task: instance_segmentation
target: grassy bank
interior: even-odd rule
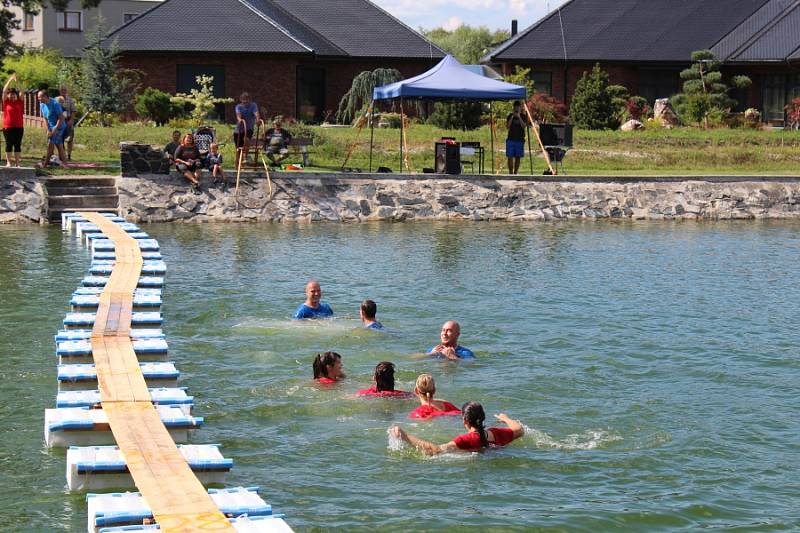
[[[575,131],[574,150],[568,153],[564,166],[569,174],[606,175],[633,175],[677,174],[688,175],[719,174],[800,174],[800,131],[769,130],[765,131],[720,129],[707,131],[693,128],[680,128],[672,130],[655,129],[635,132],[607,131]],[[83,168],[54,171],[58,173],[82,173],[117,172],[119,163],[118,144],[122,141],[137,141],[155,144],[167,143],[173,128],[126,124],[110,128],[82,127],[77,130],[74,161],[100,164],[100,168]],[[351,144],[356,142],[356,147],[346,166],[366,170],[368,165],[369,129],[312,127],[316,145],[312,149],[312,170],[339,169]],[[478,141],[485,147],[487,172],[491,172],[489,127],[467,132],[444,130],[432,126],[415,124],[407,131],[411,170],[419,172],[425,167],[433,167],[433,141],[445,135],[461,140]],[[385,166],[399,172],[399,149],[400,132],[396,129],[376,129],[373,168]],[[24,141],[25,156],[41,156],[46,148],[44,132],[28,129]],[[218,125],[217,130],[228,166],[232,166],[233,157],[232,130],[229,125]],[[504,144],[505,130],[498,132],[496,163],[505,172]],[[537,157],[534,161],[534,174],[540,174],[545,167],[544,161]],[[529,161],[523,160],[522,173],[530,173]]]

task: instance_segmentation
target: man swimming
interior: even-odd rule
[[[363,301],[360,307],[359,314],[364,327],[370,329],[383,329],[383,325],[376,320],[377,304],[373,301],[368,299]]]
[[[316,280],[310,280],[305,287],[305,292],[306,298],[305,302],[298,307],[292,319],[306,319],[329,318],[333,316],[333,310],[327,303],[321,302],[321,297],[322,293],[320,285]]]
[[[453,360],[462,359],[471,359],[475,358],[474,353],[470,350],[459,345],[458,340],[460,333],[460,326],[457,321],[450,320],[443,324],[440,334],[441,343],[429,351],[429,355],[433,355],[442,357]]]

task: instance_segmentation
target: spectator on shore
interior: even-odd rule
[[[313,362],[313,371],[314,379],[321,384],[332,384],[346,377],[343,371],[343,366],[340,354],[330,351],[322,353],[318,353]]]
[[[364,327],[370,329],[383,329],[383,325],[376,320],[377,305],[374,301],[367,299],[362,302],[359,311],[360,317]]]
[[[507,116],[507,128],[508,132],[506,142],[506,151],[508,163],[509,174],[518,174],[521,160],[524,155],[525,150],[526,130],[529,125],[527,118],[522,116],[522,104],[518,101],[514,101],[512,113]]]
[[[441,343],[430,350],[429,355],[438,356],[453,360],[462,359],[474,359],[475,355],[472,351],[458,344],[458,340],[460,336],[460,326],[458,322],[451,320],[444,323],[440,332],[440,337]]]
[[[223,157],[219,150],[218,143],[211,143],[209,146],[209,151],[206,157],[206,168],[212,173],[213,179],[213,183],[215,184],[219,181],[226,187],[226,178],[222,167],[223,161]]]
[[[63,108],[65,114],[66,126],[64,133],[64,140],[66,147],[67,160],[71,160],[71,155],[73,150],[74,134],[74,122],[77,109],[74,101],[68,94],[68,88],[63,85],[60,88],[60,98],[63,98],[62,108]]]
[[[279,166],[281,162],[287,158],[289,154],[288,146],[291,141],[292,136],[286,129],[282,128],[281,120],[275,119],[273,128],[267,130],[265,136],[265,152],[270,161],[272,166]]]
[[[393,426],[390,430],[391,434],[410,444],[427,455],[437,455],[442,453],[461,452],[479,452],[486,448],[503,446],[524,435],[524,427],[518,420],[514,420],[504,414],[495,414],[495,418],[508,427],[497,427],[485,428],[485,411],[479,402],[467,402],[462,408],[462,421],[467,433],[456,437],[451,442],[439,445],[420,439],[408,434],[398,426]]]
[[[47,139],[48,143],[46,155],[42,165],[45,169],[49,164],[55,150],[57,150],[62,164],[66,165],[66,154],[64,149],[63,140],[64,132],[66,128],[66,123],[63,109],[57,101],[51,98],[45,90],[40,90],[37,94],[37,98],[40,104],[41,115],[45,119],[48,131]]]
[[[250,141],[253,136],[256,122],[263,123],[260,114],[258,106],[251,98],[248,92],[243,92],[240,96],[240,103],[235,106],[235,110],[237,123],[234,133],[234,140],[237,151],[235,160],[236,168],[239,168],[239,161],[240,157],[248,152]]]
[[[334,314],[332,309],[328,304],[321,301],[321,297],[322,293],[320,284],[316,280],[311,280],[306,284],[305,289],[306,298],[305,302],[298,307],[293,317],[294,320],[305,319],[330,318]]]
[[[169,158],[170,162],[174,163],[175,153],[177,149],[181,143],[181,133],[178,129],[172,132],[172,141],[165,146],[164,151],[168,158]]]
[[[17,76],[14,72],[9,78],[3,87],[2,98],[3,122],[3,133],[6,143],[6,167],[12,167],[12,154],[13,152],[14,166],[19,167],[20,165],[21,145],[24,131],[24,101],[20,98]],[[13,82],[18,87],[10,87]]]
[[[181,144],[175,151],[175,162],[177,168],[190,183],[193,191],[199,194],[199,182],[202,172],[202,168],[199,151],[195,144],[193,135],[190,133],[185,134]]]

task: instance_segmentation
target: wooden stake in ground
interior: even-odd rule
[[[266,159],[262,153],[261,158],[265,171],[268,182],[269,190],[269,200],[272,200],[273,193],[272,190],[271,178],[270,173]]]
[[[239,187],[240,181],[240,177],[242,166],[242,160],[244,159],[245,155],[243,148],[236,148],[239,153],[235,189],[235,199],[239,200],[238,199]]]
[[[526,111],[529,121],[534,125],[533,130],[536,135],[537,140],[540,148],[544,156],[546,162],[549,168],[551,175],[557,175],[557,172],[554,168],[551,162],[549,155],[546,150],[542,142],[539,131],[538,124],[534,120],[532,116],[528,107],[527,102],[523,102],[524,107]]]

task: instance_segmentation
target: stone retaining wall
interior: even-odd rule
[[[330,174],[326,175],[279,173],[270,181],[258,176],[248,176],[242,183],[238,200],[231,189],[226,192],[205,182],[199,195],[193,194],[182,177],[151,175],[119,179],[120,205],[128,219],[139,222],[184,221],[188,222],[231,221],[308,222],[319,221],[350,222],[377,220],[401,221],[412,220],[492,220],[619,219],[761,219],[800,218],[800,178],[765,178],[754,180],[743,178],[628,178],[624,179],[567,177],[513,179],[470,176],[454,179],[444,177]]]
[[[33,169],[29,169],[29,177],[8,177],[0,175],[0,223],[15,223],[46,222],[46,196],[42,180],[34,176]]]
[[[170,161],[165,152],[162,146],[148,144],[135,142],[122,142],[119,144],[120,152],[121,174],[128,177],[134,177],[140,174],[170,174]]]

